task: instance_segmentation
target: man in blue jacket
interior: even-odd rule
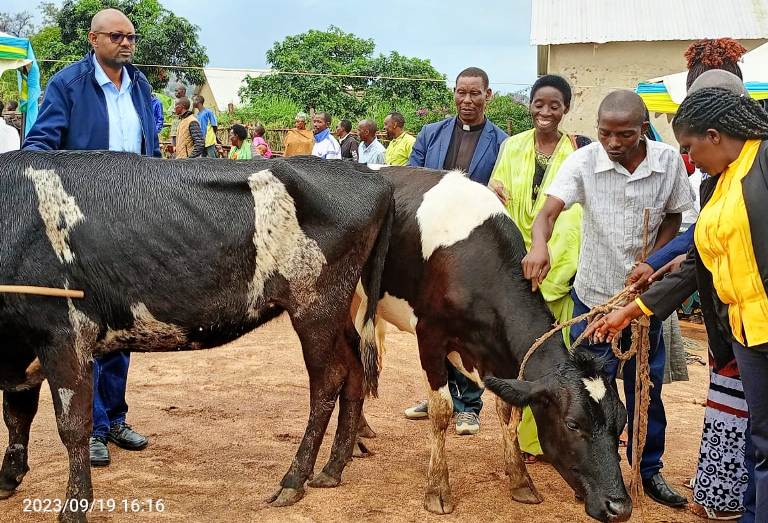
[[[471,66],[458,74],[454,91],[457,116],[424,126],[418,135],[410,156],[409,165],[447,170],[458,169],[468,173],[470,179],[487,186],[502,142],[507,138],[507,134],[485,117],[485,105],[492,95],[487,74],[481,69]]]
[[[152,108],[150,84],[142,73],[131,64],[137,38],[133,25],[123,13],[115,9],[104,9],[92,18],[88,39],[93,49],[81,60],[63,69],[49,80],[39,117],[24,141],[24,149],[49,150],[101,150],[124,151],[160,157],[159,145]],[[149,440],[124,423],[128,407],[125,401],[125,393],[130,356],[129,352],[117,352],[93,361],[93,429],[90,444],[90,457],[92,466],[106,466],[110,462],[107,440],[127,450],[142,450]]]
[[[509,136],[485,117],[485,107],[492,94],[486,72],[476,67],[470,67],[458,74],[454,91],[457,116],[424,126],[416,138],[408,164],[414,166],[450,170],[458,169],[467,173],[469,178],[484,185],[488,184],[501,144]],[[450,390],[456,415],[456,433],[460,435],[472,435],[480,432],[479,414],[483,404],[481,397],[483,391],[447,362]],[[428,417],[428,406],[425,400],[405,410],[406,418],[417,419]]]

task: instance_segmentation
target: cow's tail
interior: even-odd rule
[[[378,394],[378,381],[380,366],[379,349],[376,342],[376,313],[378,302],[381,297],[382,278],[389,245],[394,218],[394,201],[390,195],[389,203],[385,219],[372,249],[368,260],[363,268],[361,282],[365,295],[365,310],[361,326],[359,330],[360,338],[360,354],[363,367],[365,384],[367,392],[375,398]]]

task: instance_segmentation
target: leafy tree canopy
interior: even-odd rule
[[[266,54],[267,62],[279,73],[256,78],[247,77],[240,95],[248,103],[262,96],[276,93],[297,103],[303,110],[327,111],[338,117],[356,118],[364,115],[367,107],[387,103],[394,111],[402,101],[421,107],[436,107],[451,104],[451,94],[445,83],[445,76],[434,69],[429,60],[407,57],[394,52],[387,56],[383,55],[374,56],[375,45],[373,40],[360,38],[331,25],[327,31],[311,30],[301,34],[289,36],[281,42],[277,42]],[[437,82],[422,82],[410,80],[390,80],[382,77],[431,78]],[[329,76],[315,76],[292,74],[280,74],[279,71],[319,73]]]

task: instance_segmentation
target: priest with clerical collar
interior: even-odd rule
[[[465,171],[469,178],[484,185],[488,185],[502,142],[509,136],[485,117],[485,105],[492,95],[487,74],[481,69],[471,66],[458,74],[454,91],[457,116],[424,126],[417,137],[409,159],[409,165],[438,169]],[[483,404],[481,397],[483,390],[464,376],[446,360],[449,378],[449,387],[456,416],[456,434],[461,435],[476,435],[480,429],[479,414]],[[421,402],[405,410],[405,416],[410,419],[422,419],[428,416],[428,406],[426,402]]]
[[[448,118],[442,121],[424,126],[416,139],[409,161],[409,165],[448,170],[457,169],[468,173],[469,178],[485,185],[488,183],[502,142],[507,138],[507,134],[485,117],[485,105],[492,95],[487,74],[481,69],[471,66],[458,74],[454,91],[457,116]]]

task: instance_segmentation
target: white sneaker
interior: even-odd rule
[[[421,400],[415,405],[404,410],[404,414],[407,419],[413,420],[428,419],[428,400]]]
[[[458,412],[456,416],[455,430],[457,435],[476,435],[480,429],[480,423],[479,416],[472,412]]]

